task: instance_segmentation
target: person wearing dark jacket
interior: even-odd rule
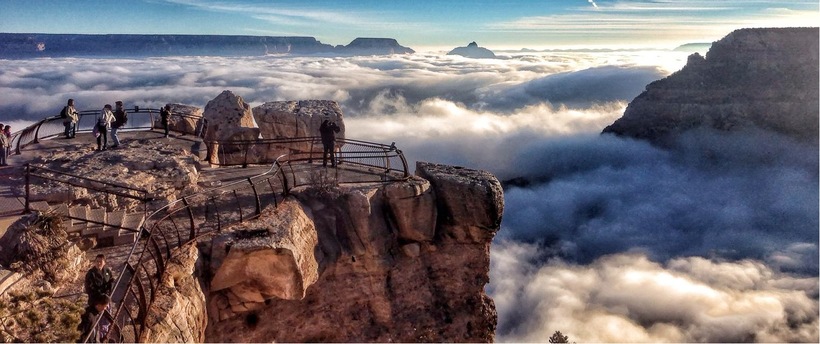
[[[127,122],[127,116],[123,106],[123,101],[115,101],[114,121],[112,124],[110,134],[112,138],[113,142],[112,148],[116,148],[120,145],[120,141],[118,135],[119,128],[123,127]]]
[[[327,166],[328,155],[334,168],[337,163],[335,155],[335,134],[340,132],[340,127],[334,122],[330,120],[329,115],[325,114],[325,119],[321,124],[319,129],[323,146],[323,166]]]
[[[113,275],[109,267],[105,266],[105,256],[102,254],[98,254],[95,260],[94,266],[86,272],[85,281],[85,291],[88,296],[90,306],[92,301],[101,297],[106,296],[110,297],[112,295],[114,280]]]
[[[164,130],[164,135],[166,138],[169,137],[169,117],[171,116],[170,105],[166,104],[164,108],[162,108],[160,112],[161,122],[162,125]]]
[[[110,326],[110,320],[103,318],[98,321],[97,320],[110,303],[110,297],[103,295],[103,296],[89,299],[89,304],[86,308],[84,313],[81,318],[81,322],[78,326],[78,330],[82,333],[78,341],[78,342],[82,342],[88,337],[88,342],[95,343],[101,342],[106,336]],[[95,322],[98,324],[94,327]]]

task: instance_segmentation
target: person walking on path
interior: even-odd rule
[[[110,326],[110,321],[104,318],[97,320],[100,316],[104,317],[103,312],[109,307],[111,300],[109,296],[104,295],[89,300],[89,304],[86,308],[84,314],[82,315],[80,324],[78,325],[78,329],[81,333],[79,340],[79,342],[83,342],[88,337],[88,342],[95,343],[100,343],[106,336]],[[94,326],[95,322],[97,324],[96,329]]]
[[[123,101],[116,101],[116,109],[114,112],[114,116],[115,120],[111,126],[111,135],[113,142],[112,148],[116,148],[120,145],[120,141],[117,134],[119,129],[127,123],[127,115],[123,107]]]
[[[325,113],[325,119],[321,124],[319,129],[323,147],[323,166],[327,167],[327,159],[330,158],[332,167],[336,167],[337,163],[335,153],[335,134],[340,131],[340,127],[335,122],[331,121],[329,115]]]
[[[100,254],[95,257],[94,266],[86,272],[84,288],[89,300],[89,305],[91,305],[92,300],[97,299],[103,296],[111,296],[112,294],[114,281],[113,274],[109,267],[106,266],[105,256]]]
[[[164,131],[164,137],[169,137],[169,117],[171,116],[170,105],[166,104],[164,108],[161,109],[160,113],[161,119],[161,123],[163,127]]]
[[[102,110],[99,118],[96,124],[95,130],[98,135],[97,138],[97,150],[99,151],[107,149],[107,134],[110,128],[111,130],[111,125],[115,118],[112,112],[112,108],[110,104],[106,104]]]
[[[65,138],[74,138],[76,134],[76,126],[79,120],[79,115],[75,108],[74,99],[68,99],[67,104],[62,110],[60,115],[63,120],[63,124],[65,128],[64,133]]]

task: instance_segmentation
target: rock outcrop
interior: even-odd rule
[[[180,104],[167,104],[170,108],[172,114],[168,121],[170,130],[179,133],[190,135],[195,135],[202,124],[202,118],[203,112],[200,108],[188,105]],[[163,128],[159,114],[156,114],[154,124],[154,128]]]
[[[336,48],[338,52],[347,55],[380,55],[403,54],[411,54],[415,52],[413,49],[402,46],[395,39],[389,38],[362,38],[361,37],[353,40],[352,42],[345,46],[337,46]]]
[[[721,130],[733,130],[751,126],[792,136],[801,140],[817,142],[818,128],[818,28],[781,28],[777,29],[744,29],[735,31],[713,44],[705,58],[697,54],[691,55],[685,67],[664,79],[649,84],[644,92],[631,102],[622,117],[602,131],[661,143],[676,134],[694,128],[705,126]]]
[[[259,129],[254,127],[252,114],[250,106],[239,96],[227,90],[207,103],[203,113],[203,117],[207,124],[205,128],[204,139],[208,146],[208,159],[211,163],[226,164],[236,163],[235,159],[244,159],[244,153],[234,157],[232,153],[243,153],[239,147],[231,146],[222,147],[218,141],[255,140],[259,138]]]
[[[176,248],[172,254],[172,258],[168,263],[165,273],[157,288],[156,295],[151,311],[147,315],[144,328],[138,341],[152,343],[201,343],[205,341],[205,329],[207,325],[207,319],[205,299],[198,280],[193,274],[199,257],[199,253],[195,245],[189,243],[188,245]]]
[[[135,189],[144,190],[148,193],[142,194],[124,189],[119,190],[132,196],[153,198],[158,205],[176,200],[178,194],[196,192],[198,188],[199,173],[197,167],[199,159],[180,148],[173,146],[166,141],[156,140],[140,140],[136,141],[126,141],[117,149],[94,153],[92,145],[83,150],[56,150],[32,159],[30,163],[44,166],[52,170],[65,171],[77,176],[81,176],[97,181],[122,185]],[[138,200],[111,194],[100,195],[86,188],[37,179],[30,189],[32,201],[46,201],[52,203],[74,202],[72,204],[85,204],[95,208],[133,210],[142,205]],[[86,185],[99,188],[105,185],[86,180],[63,176],[77,185]]]
[[[471,42],[465,47],[459,47],[455,48],[446,54],[449,55],[457,55],[466,57],[471,58],[498,58],[491,50],[478,46],[476,42]]]
[[[493,302],[484,292],[489,270],[489,244],[499,227],[503,207],[501,184],[489,173],[450,166],[418,163],[417,175],[406,181],[382,186],[373,184],[341,187],[330,193],[308,187],[294,188],[286,205],[266,217],[277,216],[278,220],[267,218],[233,228],[234,233],[254,233],[260,237],[236,240],[215,239],[211,244],[211,263],[213,276],[208,294],[210,323],[206,335],[208,341],[253,342],[281,341],[286,342],[419,342],[488,342],[494,339],[496,316]],[[274,265],[282,269],[258,278],[234,266],[252,261],[254,265],[268,267],[258,271],[270,271]],[[261,290],[290,289],[301,280],[304,292],[278,294]],[[230,288],[225,288],[227,280],[240,281],[244,300]],[[292,238],[284,241],[282,234]]]
[[[303,100],[301,101],[281,101],[267,102],[252,109],[253,117],[257,124],[263,139],[279,139],[316,137],[320,135],[319,128],[324,119],[335,121],[340,128],[340,132],[336,135],[337,139],[343,139],[345,135],[345,128],[343,114],[337,102],[328,100]],[[280,155],[295,152],[322,151],[322,145],[315,142],[302,141],[275,146],[266,145],[253,148],[254,155],[274,159]]]

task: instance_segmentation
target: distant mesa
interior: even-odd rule
[[[458,47],[454,49],[447,53],[447,55],[457,55],[470,58],[498,58],[491,50],[478,46],[476,42],[471,42],[465,47]]]
[[[688,43],[679,46],[672,50],[677,51],[688,52],[692,53],[697,52],[705,52],[709,50],[713,43]]]
[[[630,102],[622,117],[604,129],[604,133],[609,133],[647,140],[662,144],[679,133],[701,127],[730,131],[753,127],[779,133],[807,142],[817,142],[818,128],[820,83],[818,79],[818,28],[771,28],[767,29],[743,29],[735,31],[713,44],[705,57],[697,53],[691,55],[683,69],[663,79],[650,83],[644,92]]]
[[[269,54],[308,55],[378,55],[414,53],[414,50],[400,45],[394,38],[357,38],[347,45],[334,46],[320,42],[313,37],[283,36],[176,35],[139,35],[121,34],[99,35],[70,34],[10,33],[0,33],[0,58],[63,57],[145,57],[168,56],[261,56]]]
[[[337,46],[336,48],[341,54],[356,55],[381,55],[404,54],[411,54],[416,52],[413,49],[400,45],[396,39],[388,38],[356,38],[346,46]]]

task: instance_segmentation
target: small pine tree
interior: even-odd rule
[[[569,343],[568,338],[568,336],[564,336],[560,331],[556,331],[549,339],[549,343]]]

